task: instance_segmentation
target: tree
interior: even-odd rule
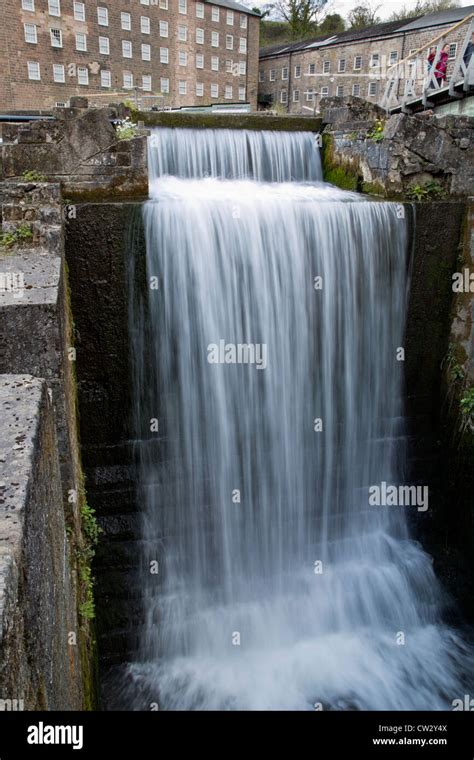
[[[323,35],[328,34],[334,34],[345,30],[345,23],[343,18],[337,13],[327,15],[319,26],[318,25],[317,33]]]
[[[295,39],[307,37],[311,33],[315,33],[318,24],[321,20],[325,10],[328,0],[276,0],[274,7],[276,13],[288,23],[291,38]]]
[[[417,0],[414,6],[410,8],[404,6],[398,11],[393,12],[389,20],[402,20],[421,16],[442,11],[447,9],[460,7],[458,2],[455,0]]]
[[[361,4],[353,8],[351,12],[349,13],[348,18],[350,29],[364,29],[375,25],[380,22],[380,18],[377,15],[380,5],[374,7],[368,2],[362,2]]]

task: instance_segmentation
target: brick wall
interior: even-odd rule
[[[242,7],[242,12],[235,10],[228,16],[230,9],[206,1],[186,0],[186,13],[178,0],[83,0],[85,20],[75,19],[74,0],[60,0],[60,16],[50,15],[48,0],[0,0],[4,25],[0,35],[0,108],[21,110],[36,109],[51,109],[57,102],[67,102],[72,95],[86,95],[91,101],[105,104],[112,100],[135,98],[135,87],[140,95],[160,95],[168,80],[169,93],[164,92],[164,100],[143,100],[144,105],[161,102],[168,106],[206,105],[220,102],[249,101],[256,107],[256,86],[258,59],[258,36],[259,18]],[[30,80],[28,72],[28,62],[39,64],[40,81]],[[57,29],[61,37],[61,47],[52,46],[51,29]],[[107,26],[98,24],[98,8],[107,9]],[[109,54],[100,51],[99,37],[108,39]],[[32,25],[30,37],[37,42],[26,42],[24,24]],[[122,42],[131,43],[132,58],[125,56]],[[211,70],[211,55],[219,58],[219,71]],[[204,56],[204,68],[196,68],[196,53]],[[220,34],[217,48],[211,45],[212,31]],[[226,49],[226,35],[233,35],[233,50]],[[64,82],[54,81],[53,65],[65,68],[56,70],[56,77],[64,76]],[[204,44],[197,42],[196,29],[203,29]],[[211,97],[211,84],[218,85],[218,97]],[[247,40],[247,51],[239,51],[240,39]],[[186,27],[186,40],[179,38],[179,27]],[[180,65],[179,53],[186,54],[186,65]],[[130,29],[123,28],[129,19],[121,17],[124,13],[130,15]],[[86,35],[79,38],[79,46],[86,44],[87,50],[78,50],[77,35]],[[180,82],[186,82],[186,92],[180,93]],[[232,94],[225,97],[226,87],[232,87]],[[161,21],[168,24],[167,30],[159,25]],[[203,10],[204,18],[196,16]],[[129,80],[124,80],[124,75],[131,75]],[[142,60],[149,53],[150,60]],[[219,19],[214,19],[217,8]]]

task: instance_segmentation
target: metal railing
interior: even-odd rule
[[[430,108],[433,104],[430,98],[438,91],[445,91],[446,95],[451,98],[463,97],[470,87],[474,85],[474,54],[465,60],[474,30],[474,13],[469,15],[412,53],[388,68],[386,85],[380,104],[388,112],[394,109],[400,109],[404,112],[410,112],[410,104],[417,102],[425,108]],[[443,47],[448,44],[450,35],[465,24],[466,30],[462,45],[458,45],[454,64],[451,72],[446,78],[436,77],[437,69]],[[429,68],[425,51],[436,46],[436,54]],[[426,56],[420,59],[422,52]],[[420,63],[422,69],[420,73]]]

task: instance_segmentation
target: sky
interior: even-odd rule
[[[372,7],[380,6],[376,14],[384,21],[388,20],[393,12],[400,9],[405,6],[408,8],[415,6],[415,0],[369,0]],[[342,17],[346,19],[351,9],[360,4],[362,0],[329,0],[328,9],[328,13],[339,13]],[[239,0],[249,7],[264,7],[272,2],[270,0]],[[474,5],[474,0],[458,0],[457,4],[460,6]]]

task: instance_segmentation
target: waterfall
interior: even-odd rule
[[[136,659],[128,668],[129,705],[137,709],[219,709],[450,709],[452,700],[463,696],[468,653],[459,635],[442,621],[443,595],[428,555],[408,534],[407,513],[425,506],[380,506],[370,503],[374,486],[408,484],[402,396],[403,368],[401,357],[408,286],[406,221],[395,204],[372,202],[323,183],[314,135],[302,133],[159,129],[150,137],[151,199],[144,207],[146,277],[133,257],[130,262],[130,321],[133,338],[135,409],[139,458],[139,488],[143,519],[143,565],[140,581],[146,618]]]

